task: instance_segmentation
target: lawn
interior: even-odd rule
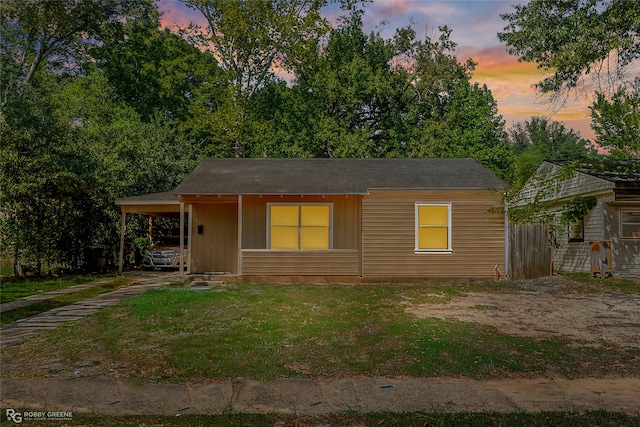
[[[418,319],[405,311],[406,306],[431,302],[445,303],[452,297],[468,291],[509,292],[516,285],[507,282],[446,285],[267,285],[243,284],[222,286],[208,291],[194,291],[182,288],[166,288],[149,292],[78,322],[69,324],[3,351],[3,362],[12,360],[21,362],[5,364],[3,376],[67,376],[76,371],[85,376],[101,375],[134,380],[180,382],[207,379],[251,378],[268,381],[284,377],[307,378],[331,378],[355,376],[467,377],[476,379],[526,377],[544,375],[576,376],[611,375],[640,375],[640,349],[581,345],[557,339],[539,339],[506,335],[489,326],[448,319]]]
[[[0,281],[0,302],[4,303],[9,302],[32,295],[64,288],[105,278],[114,277],[113,274],[109,275],[101,274],[79,274],[75,275],[65,275],[57,277],[46,276],[17,280],[12,277],[3,276]]]

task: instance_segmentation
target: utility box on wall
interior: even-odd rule
[[[591,271],[595,278],[599,273],[601,277],[612,277],[613,273],[612,258],[611,246],[610,241],[603,241],[599,242],[590,242],[590,249]]]

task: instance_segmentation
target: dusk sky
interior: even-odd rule
[[[452,31],[452,40],[458,44],[457,58],[462,62],[470,57],[478,63],[473,79],[481,84],[487,84],[498,104],[499,112],[506,121],[508,127],[514,122],[527,120],[534,115],[543,116],[562,122],[568,127],[580,132],[583,138],[593,139],[594,135],[590,128],[589,101],[569,99],[567,104],[558,111],[554,110],[537,94],[531,85],[541,80],[544,74],[532,63],[520,63],[506,52],[506,47],[498,39],[497,34],[507,25],[499,16],[504,13],[512,12],[514,4],[528,2],[519,0],[375,0],[365,6],[364,24],[366,33],[378,30],[384,38],[392,37],[396,28],[406,26],[413,22],[413,28],[423,41],[426,35],[437,37],[439,26],[447,25]],[[170,27],[184,27],[191,22],[205,27],[206,21],[200,13],[189,9],[179,0],[159,0],[159,9],[164,12],[163,24]],[[326,17],[334,23],[340,13],[339,9],[326,9]]]

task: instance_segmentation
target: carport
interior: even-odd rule
[[[179,215],[180,221],[180,253],[181,259],[179,269],[180,276],[184,275],[184,228],[185,214],[184,205],[176,194],[172,192],[163,192],[150,194],[116,199],[115,204],[120,207],[122,213],[119,258],[119,272],[123,272],[124,260],[124,252],[127,214],[137,214],[146,215],[151,217],[158,216],[175,216]]]

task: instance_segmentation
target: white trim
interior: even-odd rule
[[[270,249],[271,228],[270,223],[271,206],[328,206],[330,210],[329,211],[329,249],[319,251],[328,251],[333,250],[333,212],[334,204],[331,202],[327,203],[317,202],[268,202],[266,205],[267,209],[266,220],[266,250],[271,251],[286,251],[290,252],[305,251],[318,251],[318,249],[292,249],[288,250],[278,249]],[[299,210],[299,215],[301,215],[301,210]],[[298,225],[298,229],[301,229],[300,225]],[[298,238],[300,238],[300,233],[298,233]],[[298,242],[298,246],[300,246],[300,242]]]
[[[414,252],[417,254],[452,254],[453,252],[451,237],[452,237],[452,203],[439,203],[419,202],[415,202],[414,225]],[[448,247],[445,249],[421,249],[418,245],[418,232],[420,227],[418,223],[419,215],[419,206],[443,206],[447,207],[447,241]]]

